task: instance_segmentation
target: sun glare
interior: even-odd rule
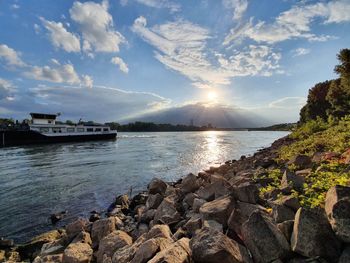
[[[211,101],[213,101],[217,99],[217,93],[212,91],[207,94],[207,98]]]

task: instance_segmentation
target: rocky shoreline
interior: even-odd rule
[[[156,263],[166,262],[171,263],[200,262],[215,263],[270,263],[338,262],[343,263],[350,262],[350,186],[337,186],[330,188],[327,194],[324,208],[307,208],[301,207],[297,198],[292,195],[293,191],[303,192],[304,174],[309,172],[310,166],[316,167],[320,160],[319,156],[314,158],[301,155],[289,160],[288,164],[298,168],[293,172],[287,169],[287,163],[279,163],[275,161],[280,147],[291,144],[293,140],[287,137],[274,141],[271,147],[259,151],[250,157],[243,156],[238,160],[228,161],[219,167],[213,167],[196,175],[190,174],[176,182],[168,183],[156,178],[149,183],[147,190],[132,197],[125,195],[118,196],[104,216],[94,211],[89,219],[80,218],[63,228],[40,235],[25,245],[16,245],[9,240],[0,240],[0,262],[71,263],[87,263],[91,262],[104,263],[143,263],[147,262]],[[269,185],[270,179],[265,176],[266,172],[273,169],[281,169],[284,173],[278,189],[273,189],[262,194],[260,189]]]

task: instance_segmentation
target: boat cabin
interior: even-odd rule
[[[57,115],[55,114],[48,114],[34,113],[30,113],[30,114],[32,118],[32,124],[55,124],[56,119]]]

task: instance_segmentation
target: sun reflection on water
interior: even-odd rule
[[[204,142],[203,149],[204,150],[203,154],[203,158],[207,160],[205,161],[210,164],[219,164],[217,163],[220,158],[219,135],[218,137],[219,133],[218,131],[207,131],[203,133],[204,138]]]

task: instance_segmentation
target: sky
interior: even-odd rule
[[[319,82],[337,77],[332,70],[337,63],[336,54],[343,48],[350,48],[350,0],[317,1],[307,0],[117,0],[78,1],[63,0],[0,0],[0,117],[27,118],[29,112],[61,113],[64,119],[77,120],[81,118],[100,122],[133,120],[159,112],[196,105],[251,112],[273,123],[297,121],[301,106],[305,104],[309,88]]]

